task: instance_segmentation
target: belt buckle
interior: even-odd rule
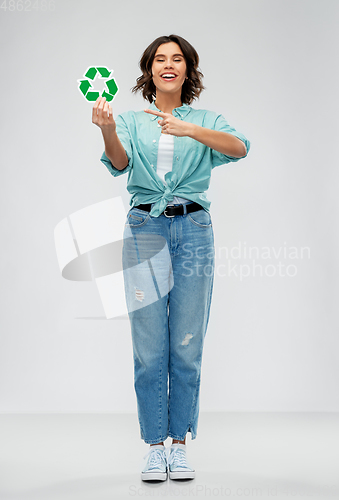
[[[175,217],[175,215],[168,215],[167,216],[166,211],[168,207],[167,206],[163,212],[166,217],[169,218]]]

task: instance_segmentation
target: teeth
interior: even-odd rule
[[[172,74],[164,74],[162,75],[163,79],[165,77],[176,77],[176,75]]]

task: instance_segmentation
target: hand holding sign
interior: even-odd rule
[[[99,96],[95,103],[93,107],[92,114],[92,122],[98,126],[103,131],[115,132],[116,128],[116,124],[113,117],[112,106],[107,102],[105,97],[101,97]]]
[[[179,137],[188,136],[191,128],[192,124],[181,120],[175,117],[170,113],[164,113],[149,109],[145,109],[144,112],[151,114],[161,117],[163,119],[157,122],[162,126],[162,133],[170,134]]]

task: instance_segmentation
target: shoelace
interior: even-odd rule
[[[186,459],[186,454],[184,450],[180,449],[173,449],[169,451],[169,456],[167,459],[168,466],[169,465],[173,463],[177,466],[180,467],[187,468],[188,466]]]
[[[164,458],[163,451],[159,449],[152,449],[144,456],[144,460],[146,457],[150,456],[149,461],[149,469],[152,469],[159,468],[163,463]]]

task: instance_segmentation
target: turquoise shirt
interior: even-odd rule
[[[207,198],[205,192],[209,187],[212,168],[241,159],[222,154],[189,137],[174,137],[174,149],[172,171],[165,173],[166,186],[157,174],[157,161],[159,140],[161,136],[161,128],[158,123],[161,117],[141,111],[128,111],[116,116],[116,132],[126,152],[128,159],[128,164],[122,171],[115,168],[104,152],[101,159],[113,176],[118,176],[128,172],[127,189],[132,195],[130,202],[131,207],[141,204],[155,203],[150,212],[151,216],[157,217],[164,211],[168,202],[172,202],[174,196],[178,196],[200,204],[208,212],[211,203]],[[195,109],[184,103],[181,107],[176,108],[171,112],[174,116],[181,120],[214,130],[230,133],[244,142],[247,150],[246,157],[250,148],[250,143],[243,134],[231,127],[222,115],[208,110]],[[149,109],[158,110],[153,101]]]

